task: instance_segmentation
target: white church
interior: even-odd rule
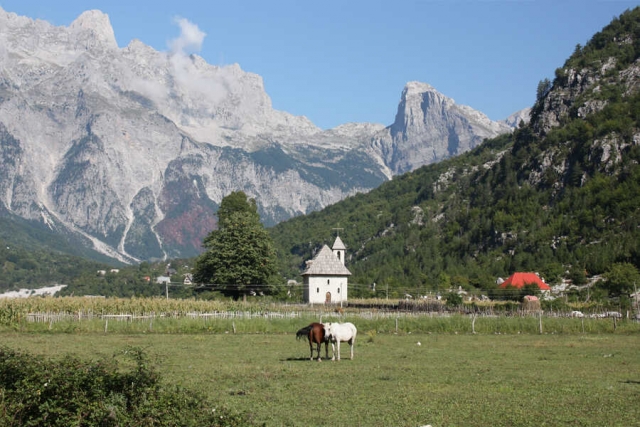
[[[322,248],[312,260],[307,261],[307,265],[305,270],[302,274],[303,278],[303,297],[305,302],[312,304],[333,304],[346,302],[348,295],[348,276],[352,275],[345,265],[346,247],[338,235],[331,249],[326,244]]]

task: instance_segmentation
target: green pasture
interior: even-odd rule
[[[595,333],[517,333],[524,327],[503,320],[503,331],[499,333],[435,332],[406,332],[402,326],[396,334],[393,318],[382,326],[354,320],[359,329],[354,361],[348,359],[348,344],[343,344],[341,362],[309,361],[309,344],[295,339],[295,330],[308,322],[288,319],[256,326],[260,320],[211,322],[208,328],[184,324],[181,332],[173,325],[155,325],[152,330],[110,333],[83,330],[82,321],[75,329],[55,330],[64,325],[42,325],[38,333],[29,325],[18,328],[4,328],[0,333],[3,345],[54,358],[69,353],[88,358],[108,357],[130,345],[143,348],[155,362],[164,379],[202,393],[217,403],[245,413],[256,425],[277,426],[493,426],[640,426],[640,335],[636,328],[625,331],[623,321],[615,332]]]

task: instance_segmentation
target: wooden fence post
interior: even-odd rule
[[[539,333],[541,334],[543,333],[542,318],[542,309],[539,313]]]

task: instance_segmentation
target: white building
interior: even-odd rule
[[[156,283],[159,284],[169,284],[171,280],[170,277],[166,276],[158,276],[156,279]]]
[[[307,261],[307,268],[302,274],[304,280],[303,285],[303,296],[305,301],[310,304],[335,303],[339,303],[346,302],[348,297],[348,278],[351,274],[344,264],[345,262],[346,247],[339,237],[337,237],[331,250],[326,244],[311,261]]]

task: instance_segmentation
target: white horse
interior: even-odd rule
[[[332,360],[336,360],[336,343],[337,345],[337,360],[340,360],[340,342],[349,342],[351,358],[353,361],[354,355],[354,348],[357,331],[356,326],[348,322],[346,323],[324,323],[326,338],[331,342],[332,348]]]

